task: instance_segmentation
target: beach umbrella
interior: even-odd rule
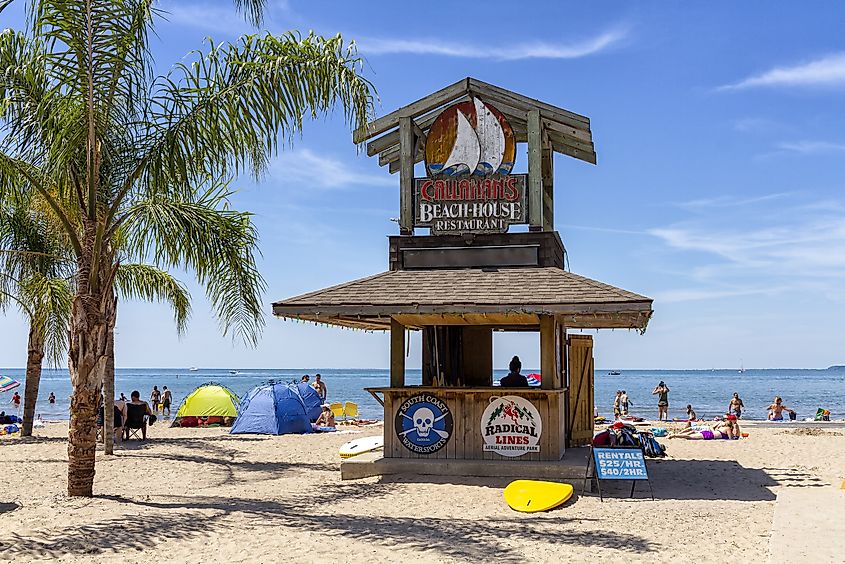
[[[20,386],[20,382],[11,378],[7,376],[0,376],[0,392],[4,392],[9,391]]]

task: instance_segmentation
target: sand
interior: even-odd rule
[[[820,509],[832,522],[845,519],[840,486],[845,478],[845,434],[782,434],[783,429],[745,427],[751,437],[741,441],[692,441],[659,439],[668,446],[670,459],[648,463],[657,499],[625,499],[626,487],[616,486],[614,497],[601,503],[597,496],[577,496],[555,511],[531,515],[512,512],[501,499],[506,480],[455,477],[450,480],[391,477],[341,482],[337,446],[350,439],[382,432],[380,427],[356,433],[271,437],[227,435],[225,429],[172,429],[156,424],[147,442],[119,446],[114,457],[99,453],[94,499],[66,497],[66,423],[52,423],[28,440],[0,436],[0,452],[5,478],[0,484],[0,560],[78,562],[314,562],[376,562],[561,561],[636,562],[685,561],[690,562],[767,561],[771,550],[785,551],[782,535],[771,538],[779,496],[798,506],[806,494],[816,504],[828,498],[831,503]],[[801,561],[829,561],[823,549],[839,542],[829,537],[821,524],[802,532]]]

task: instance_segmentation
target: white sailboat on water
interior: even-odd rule
[[[505,145],[505,137],[504,132],[498,119],[482,101],[476,98],[472,98],[476,114],[476,127],[474,128],[467,117],[458,109],[457,114],[456,138],[450,153],[440,170],[445,174],[452,176],[467,174],[487,175],[498,170],[503,160]]]
[[[738,371],[740,374],[745,372],[743,360],[741,358],[741,366],[739,370]]]

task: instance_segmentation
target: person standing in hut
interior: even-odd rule
[[[518,356],[514,356],[509,363],[509,374],[500,380],[500,387],[528,387],[529,385],[526,377],[520,374],[522,365]]]
[[[668,420],[668,406],[669,408],[668,394],[670,390],[662,380],[652,391],[652,395],[658,395],[658,420]]]

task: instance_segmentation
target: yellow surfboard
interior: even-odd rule
[[[565,483],[525,480],[516,480],[508,485],[504,491],[504,499],[512,509],[522,512],[537,512],[549,510],[560,505],[568,500],[573,492],[573,486]]]

